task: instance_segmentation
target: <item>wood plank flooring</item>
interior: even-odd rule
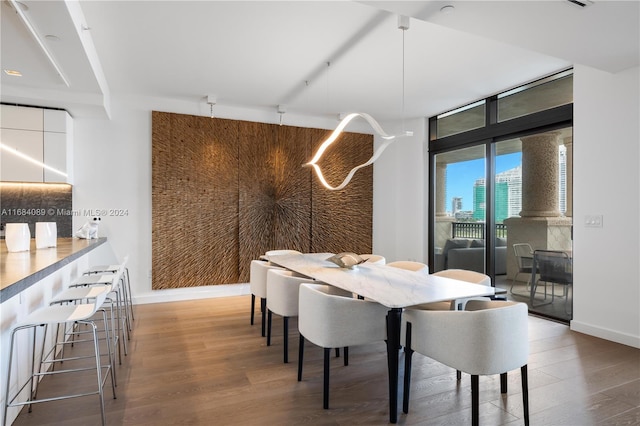
[[[266,339],[260,336],[260,316],[257,312],[255,325],[249,326],[250,296],[233,297],[135,306],[136,317],[128,354],[118,368],[117,400],[112,398],[109,382],[105,390],[108,425],[379,425],[388,423],[387,368],[385,343],[350,348],[350,366],[344,367],[341,359],[331,358],[330,410],[322,409],[322,349],[306,344],[303,382],[297,382],[298,336],[295,318],[290,321],[290,364],[283,364],[282,320],[274,315],[272,346],[266,347]],[[530,316],[531,351],[529,369],[531,425],[640,425],[640,350],[570,331],[566,325]],[[416,353],[412,376],[412,395],[409,414],[399,414],[398,425],[469,425],[471,416],[470,381],[468,374],[458,383],[453,370]],[[523,425],[519,370],[509,374],[509,393],[505,396],[500,395],[498,377],[480,377],[480,420],[483,425]],[[22,412],[14,425],[100,425],[98,397],[89,397],[35,405],[32,413]],[[78,385],[62,378],[46,378],[41,386],[41,397],[55,389]]]

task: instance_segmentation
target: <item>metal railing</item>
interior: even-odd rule
[[[452,238],[464,238],[485,239],[485,224],[481,222],[453,222],[452,227]],[[507,227],[503,224],[496,224],[496,238],[506,238],[507,234]]]

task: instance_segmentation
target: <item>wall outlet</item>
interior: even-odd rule
[[[601,215],[586,215],[585,218],[585,227],[592,228],[602,228],[603,226],[603,216]]]

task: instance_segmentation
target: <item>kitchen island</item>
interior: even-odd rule
[[[1,303],[18,294],[49,275],[57,271],[106,242],[106,238],[91,239],[91,240],[72,238],[58,238],[56,247],[41,249],[35,249],[35,239],[31,239],[31,247],[30,251],[11,253],[7,251],[6,246],[2,241],[0,249],[0,303]]]

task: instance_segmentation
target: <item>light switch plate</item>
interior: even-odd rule
[[[585,227],[594,228],[602,228],[603,226],[603,216],[601,215],[586,215],[585,218]]]

